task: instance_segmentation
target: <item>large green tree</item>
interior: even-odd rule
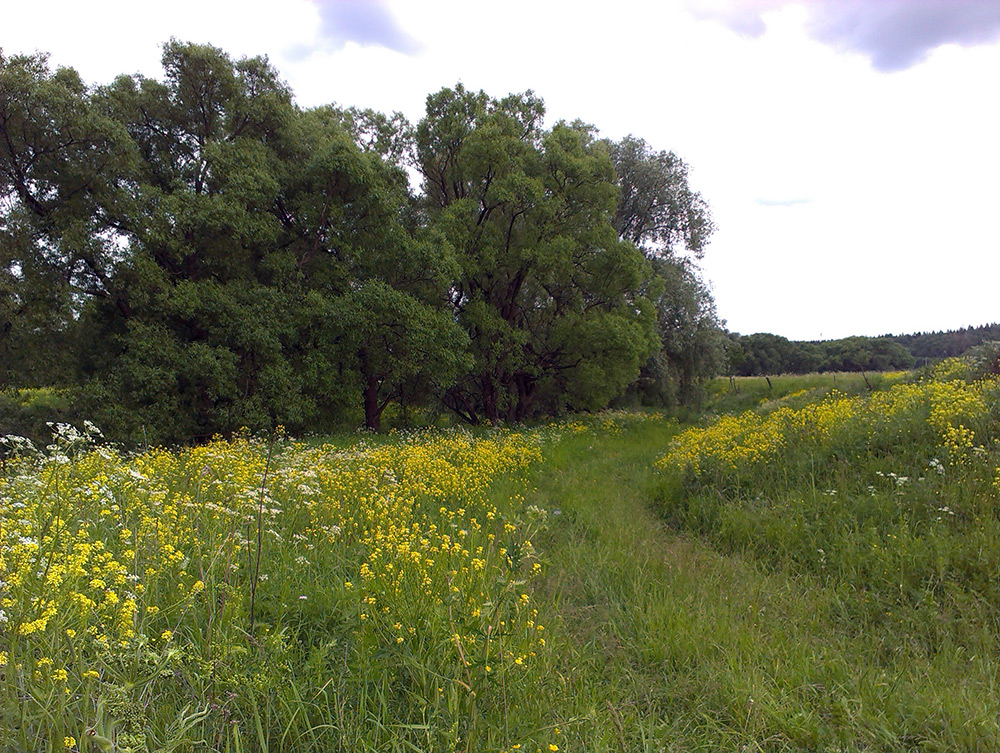
[[[71,371],[64,348],[70,346],[72,322],[85,301],[96,296],[116,300],[112,277],[122,252],[105,219],[116,208],[121,195],[116,186],[117,176],[129,173],[134,160],[121,125],[92,106],[86,87],[73,69],[50,70],[45,54],[5,57],[0,51],[0,357],[2,377],[23,384],[64,380]]]
[[[427,305],[412,295],[373,278],[337,299],[339,340],[345,361],[360,377],[366,428],[379,430],[383,409],[394,400],[404,407],[418,399],[446,390],[467,365],[465,357],[469,342],[465,332],[457,327],[447,311]]]
[[[470,422],[526,419],[569,409],[598,409],[621,393],[663,341],[679,342],[680,330],[663,329],[669,313],[662,291],[677,290],[676,307],[698,322],[710,320],[704,292],[672,253],[681,245],[697,256],[711,227],[696,195],[651,181],[648,165],[676,172],[684,167],[642,148],[624,151],[579,122],[543,127],[544,104],[530,92],[498,99],[457,86],[429,96],[425,118],[414,129],[402,116],[331,106],[302,110],[266,58],[234,59],[215,47],[170,41],[163,49],[163,79],[123,75],[107,86],[90,89],[71,69],[50,70],[44,55],[0,58],[0,377],[21,384],[77,381],[84,385],[85,409],[124,438],[170,441],[277,423],[320,430],[351,413],[376,429],[389,402],[407,406],[436,398]],[[663,200],[688,209],[683,221],[664,224]],[[412,194],[406,170],[414,165],[423,178],[421,194]],[[643,190],[656,199],[643,209],[634,199]]]
[[[624,389],[656,346],[653,308],[640,291],[650,269],[633,244],[621,241],[611,222],[618,196],[614,171],[605,146],[596,142],[589,127],[559,123],[549,130],[542,129],[543,103],[530,92],[497,100],[459,85],[428,96],[426,116],[416,128],[417,165],[423,178],[424,204],[431,226],[440,231],[455,250],[459,271],[450,294],[455,316],[469,334],[474,367],[445,397],[446,405],[470,422],[521,421],[540,413],[554,413],[566,408],[587,409],[600,408]]]
[[[662,347],[644,364],[640,377],[631,389],[645,401],[662,405],[693,401],[699,395],[699,382],[723,369],[724,337],[710,292],[702,280],[695,262],[703,257],[706,246],[715,228],[707,203],[690,185],[687,164],[672,152],[656,151],[642,139],[630,135],[618,141],[606,141],[621,193],[612,222],[620,238],[640,248],[650,260],[655,278],[649,289],[657,314],[657,330]]]
[[[462,365],[468,341],[460,327],[445,313],[449,287],[457,269],[449,246],[441,235],[420,226],[402,165],[404,151],[409,149],[410,126],[398,115],[391,118],[369,111],[345,110],[330,106],[304,112],[298,117],[277,211],[282,227],[280,245],[292,253],[304,286],[320,295],[329,307],[324,324],[315,333],[322,354],[335,362],[336,383],[324,386],[329,393],[345,389],[361,398],[367,428],[379,429],[382,410],[390,401],[409,402],[449,386]]]
[[[133,169],[119,177],[120,201],[116,213],[101,218],[126,252],[112,279],[117,307],[96,299],[85,315],[90,340],[83,366],[90,377],[95,410],[109,413],[108,420],[135,435],[144,426],[157,440],[208,436],[244,425],[261,428],[276,420],[299,426],[316,411],[295,356],[301,329],[318,313],[308,310],[312,302],[295,280],[292,258],[277,245],[281,227],[272,210],[281,190],[281,162],[295,112],[289,91],[263,57],[235,61],[217,48],[173,42],[163,48],[164,81],[125,75],[95,94],[92,104],[125,129],[136,158]]]
[[[651,289],[661,347],[643,366],[639,377],[631,390],[646,404],[661,405],[689,404],[700,399],[702,382],[724,370],[726,365],[726,337],[717,314],[714,301],[693,263],[686,259],[670,258],[653,258],[651,262],[655,275]]]

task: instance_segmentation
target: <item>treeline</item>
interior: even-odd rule
[[[933,360],[958,356],[983,343],[1000,341],[1000,323],[991,323],[975,327],[968,327],[956,330],[902,335],[888,335],[888,337],[906,347],[915,358]]]
[[[888,337],[865,337],[859,336],[827,341],[792,341],[777,335],[762,333],[744,335],[730,334],[726,349],[728,374],[735,376],[756,376],[789,373],[802,374],[816,372],[843,371],[882,371],[912,368],[916,359],[903,345]]]
[[[730,332],[726,346],[726,367],[729,374],[735,376],[756,376],[789,373],[799,374],[835,371],[881,371],[910,368],[927,362],[961,355],[984,343],[1000,341],[1000,323],[951,331],[872,337],[857,336],[827,341],[792,341],[781,336],[765,333],[746,335]]]
[[[402,116],[334,106],[301,109],[266,58],[233,59],[217,48],[173,41],[164,46],[162,80],[123,74],[108,86],[88,87],[71,68],[51,70],[44,55],[0,57],[0,378],[7,387],[59,387],[75,411],[126,441],[180,441],[281,423],[295,431],[323,431],[357,421],[378,430],[387,406],[444,410],[470,423],[527,420],[631,398],[667,402],[686,399],[723,364],[724,340],[710,296],[695,266],[714,228],[706,203],[689,186],[684,162],[631,136],[613,143],[579,120],[543,127],[544,103],[531,92],[496,98],[456,85],[428,96],[425,116],[414,126]],[[408,171],[419,176],[419,189],[411,189]]]

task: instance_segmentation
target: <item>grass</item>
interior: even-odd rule
[[[996,382],[953,381],[962,365],[944,364],[934,378],[919,381],[868,375],[875,389],[844,376],[781,377],[713,386],[709,416],[693,426],[654,413],[608,413],[529,431],[421,433],[279,445],[265,477],[267,446],[247,438],[177,453],[154,452],[134,458],[89,451],[8,468],[2,489],[4,624],[0,625],[0,750],[624,751],[993,750],[1000,748],[1000,593],[996,584],[1000,481]],[[106,554],[67,564],[79,544],[101,540]],[[255,580],[257,620],[249,621],[252,576],[258,563],[265,578]]]
[[[720,414],[735,413],[753,409],[762,409],[766,411],[783,404],[801,405],[820,400],[834,390],[847,395],[863,394],[872,388],[879,389],[890,385],[904,376],[904,372],[879,373],[841,372],[829,372],[821,374],[761,376],[728,378],[720,376],[710,380],[706,385],[707,401],[706,410],[698,418],[710,417]]]
[[[858,622],[859,614],[875,609],[855,587],[758,556],[751,548],[722,545],[702,530],[665,525],[659,511],[649,507],[649,494],[664,482],[652,467],[677,428],[657,423],[637,424],[621,435],[576,436],[562,441],[531,500],[561,508],[541,547],[548,559],[543,583],[543,617],[561,637],[558,690],[547,702],[561,711],[569,750],[987,750],[997,741],[995,682],[998,662],[994,623],[981,609],[965,613],[966,624],[933,652],[907,642],[920,630],[939,623],[942,614],[930,610]]]

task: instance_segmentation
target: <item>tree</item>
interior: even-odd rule
[[[43,55],[0,59],[0,350],[2,377],[22,384],[53,379],[82,383],[86,410],[122,439],[187,440],[248,426],[322,429],[363,406],[367,426],[378,428],[385,405],[427,402],[433,393],[469,422],[519,420],[566,410],[600,408],[621,393],[659,346],[657,305],[670,362],[683,391],[702,373],[693,356],[715,312],[694,271],[672,255],[682,245],[697,256],[711,225],[697,194],[678,192],[686,167],[641,145],[622,157],[635,186],[658,192],[638,225],[617,212],[622,195],[610,145],[579,121],[543,128],[544,103],[530,92],[497,99],[458,87],[429,96],[426,115],[415,129],[401,115],[327,106],[302,111],[265,57],[234,59],[215,47],[170,41],[163,49],[164,77],[120,76],[110,86],[89,89],[71,69],[50,70]],[[74,345],[80,357],[59,375],[51,367],[63,357],[51,344]],[[406,169],[412,160],[423,177],[423,195],[411,194]],[[667,190],[686,218],[665,220]],[[650,180],[657,170],[673,171],[670,186]],[[645,253],[662,265],[657,283]]]
[[[416,128],[417,165],[423,177],[424,207],[430,222],[455,250],[459,271],[450,294],[454,315],[470,336],[473,368],[443,399],[454,412],[470,422],[522,421],[540,413],[555,413],[566,408],[599,408],[621,392],[656,346],[653,311],[640,289],[649,273],[645,260],[632,244],[620,241],[610,221],[618,198],[614,172],[605,146],[596,142],[589,127],[559,123],[548,132],[540,127],[545,106],[532,92],[496,100],[458,85],[427,97],[427,113]]]
[[[69,383],[75,376],[71,361],[67,356],[73,346],[73,316],[71,291],[61,274],[60,266],[36,248],[25,227],[9,216],[0,220],[0,385],[39,386]]]
[[[746,368],[747,356],[742,344],[742,337],[737,333],[730,333],[727,337],[725,343],[725,352],[726,374],[732,378],[746,373]]]
[[[111,280],[121,252],[104,219],[121,200],[116,177],[129,172],[133,157],[123,128],[92,105],[86,88],[74,70],[65,68],[50,70],[45,54],[5,57],[0,51],[0,354],[6,364],[4,377],[23,383],[36,383],[47,378],[69,378],[73,371],[66,353],[57,353],[53,344],[70,345],[72,324],[85,301],[96,296],[118,300]]]
[[[406,175],[398,164],[408,147],[409,125],[398,115],[390,119],[378,113],[323,107],[301,113],[294,134],[294,154],[286,161],[287,173],[277,207],[283,230],[279,243],[293,254],[304,284],[329,302],[328,323],[316,332],[324,349],[336,362],[338,389],[346,385],[363,400],[366,427],[378,430],[382,411],[390,400],[405,402],[426,396],[431,387],[445,389],[457,372],[469,342],[459,326],[445,313],[449,287],[457,269],[450,247],[440,235],[417,226]]]
[[[108,418],[134,436],[143,425],[156,428],[152,438],[167,440],[231,431],[243,425],[261,429],[276,421],[300,426],[316,410],[295,358],[297,341],[314,303],[296,281],[291,256],[277,244],[281,226],[272,211],[281,187],[281,161],[294,112],[289,91],[263,57],[234,61],[217,48],[172,42],[164,46],[165,82],[125,75],[95,94],[93,106],[121,124],[137,157],[134,169],[118,178],[122,198],[114,212],[98,216],[125,251],[112,276],[118,306],[97,300],[85,313],[84,322],[90,336],[85,363],[98,411],[105,405],[116,413]]]
[[[653,298],[661,347],[643,367],[634,389],[644,403],[659,405],[687,404],[698,400],[700,382],[724,370],[726,360],[726,338],[718,318],[712,297],[697,273],[697,269],[689,260],[656,258],[651,260],[656,282]]]
[[[404,405],[414,396],[447,389],[467,364],[465,358],[469,343],[467,335],[457,326],[446,311],[429,306],[380,280],[371,279],[337,300],[337,327],[346,359],[360,377],[366,428],[379,431],[383,409],[394,399]]]
[[[663,405],[692,401],[698,395],[697,385],[704,378],[717,372],[722,366],[722,332],[710,293],[700,279],[692,258],[700,259],[715,228],[706,203],[689,185],[687,165],[672,152],[656,152],[643,140],[630,135],[618,142],[606,141],[621,194],[612,222],[621,240],[634,244],[650,259],[658,279],[654,295],[661,348],[645,365],[635,388],[643,400]]]
[[[648,255],[666,258],[676,256],[682,248],[700,259],[715,228],[707,204],[699,194],[691,189],[688,179],[688,165],[672,152],[654,150],[642,139],[630,135],[617,142],[607,142],[621,191],[621,197],[614,215],[613,223],[620,237],[633,243]]]
[[[790,364],[794,358],[795,344],[791,341],[784,337],[768,333],[758,333],[741,337],[741,343],[746,354],[746,360],[742,375],[772,375],[790,372]]]
[[[830,341],[823,344],[827,354],[826,370],[863,371],[867,370],[884,371],[893,368],[910,368],[914,362],[913,356],[901,345],[888,338],[872,338],[860,336],[856,336]]]

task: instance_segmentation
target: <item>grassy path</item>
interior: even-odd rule
[[[552,512],[547,530],[534,542],[548,564],[535,596],[543,623],[550,625],[555,658],[546,700],[561,734],[560,749],[596,751],[975,750],[994,718],[977,679],[963,679],[961,667],[939,666],[933,657],[915,665],[910,655],[885,655],[876,639],[844,625],[842,595],[809,580],[767,570],[740,556],[723,556],[708,546],[667,529],[649,505],[654,463],[678,428],[665,422],[650,422],[618,432],[589,432],[567,437],[550,452],[527,500]],[[936,730],[936,740],[909,733],[916,730]]]
[[[671,738],[685,751],[695,742],[683,730],[693,721],[670,718],[679,696],[694,690],[678,686],[678,663],[697,659],[689,653],[695,640],[688,608],[719,578],[740,577],[744,573],[706,548],[668,531],[648,505],[653,464],[677,428],[659,421],[617,433],[587,433],[565,439],[553,452],[530,500],[555,513],[540,549],[552,555],[539,594],[551,611],[566,642],[558,648],[563,661],[554,690],[556,706],[568,702],[574,713],[565,720],[564,731],[572,742],[567,749],[608,750],[669,750]]]

